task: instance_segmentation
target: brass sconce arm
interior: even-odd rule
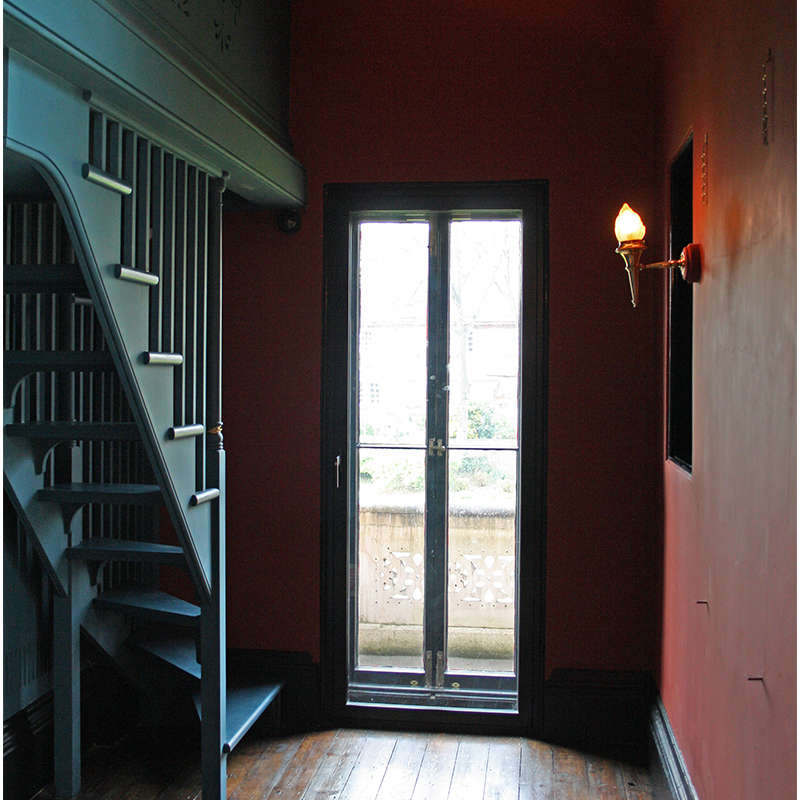
[[[700,246],[696,244],[689,244],[683,250],[680,259],[640,265],[640,269],[679,269],[683,278],[689,283],[693,283],[699,281],[701,269],[701,260]]]

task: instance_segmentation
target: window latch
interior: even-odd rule
[[[442,443],[442,439],[438,439],[438,444],[435,444],[435,439],[431,438],[428,445],[428,453],[430,456],[439,455],[444,455],[446,448]]]
[[[435,686],[438,688],[443,688],[444,684],[444,655],[442,651],[438,651],[436,655],[436,668],[435,679],[436,681]]]

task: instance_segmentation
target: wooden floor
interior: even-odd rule
[[[279,738],[250,734],[228,759],[228,800],[415,800],[653,800],[646,769],[527,739],[349,730],[343,729]],[[110,748],[94,747],[84,758],[82,800],[196,800],[200,795],[200,771],[196,741],[155,741],[156,737],[133,736]],[[52,786],[38,794],[36,800],[49,800],[53,797]]]

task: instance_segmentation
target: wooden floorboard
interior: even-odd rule
[[[228,758],[228,800],[654,800],[646,768],[526,738],[472,736],[436,733],[398,733],[341,729],[276,738],[252,731]],[[200,800],[199,743],[176,732],[156,736],[139,730],[113,747],[94,748],[84,758],[83,787],[77,800]],[[35,800],[54,800],[52,785],[38,794]]]
[[[419,772],[416,779],[412,800],[439,800],[449,789],[451,785],[459,747],[459,737],[445,734],[429,734],[424,758]]]
[[[383,781],[398,738],[396,734],[380,731],[367,733],[364,745],[359,755],[355,760],[351,772],[338,800],[361,800],[361,798],[375,798]]]
[[[521,749],[522,741],[518,738],[498,737],[490,740],[484,793],[482,800],[518,800],[520,790],[521,758]]]

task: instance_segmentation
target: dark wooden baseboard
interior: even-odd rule
[[[53,779],[54,700],[50,691],[5,721],[3,727],[4,739],[3,762],[3,800],[28,800]],[[107,662],[87,662],[81,673],[81,749],[85,752],[95,744],[108,744],[118,740],[130,730],[137,718],[137,706],[134,693]]]
[[[53,773],[53,696],[50,692],[32,703],[4,722],[3,781],[3,800],[28,800],[52,779]]]
[[[650,755],[655,780],[668,788],[655,796],[660,800],[697,800],[650,673],[555,670],[544,686],[542,730],[529,733],[552,743],[580,748],[589,753],[627,759],[644,765]],[[237,650],[228,652],[229,672],[283,683],[280,705],[280,734],[312,731],[319,728],[322,718],[320,666],[308,653]],[[4,723],[4,800],[27,800],[52,779],[52,697],[50,693]],[[87,732],[98,706],[115,707],[118,711],[114,719],[105,721],[103,730],[91,732],[89,744],[104,739],[108,741],[137,724],[137,710],[129,701],[107,703],[108,679],[94,672],[84,680],[83,703],[92,709],[83,716]]]
[[[284,685],[280,694],[280,730],[282,734],[313,731],[319,727],[321,719],[321,694],[320,665],[314,662],[310,654],[301,652],[230,649],[228,653],[228,672],[246,678],[251,677],[261,680],[280,682]]]
[[[53,780],[53,695],[52,690],[4,722],[3,779],[3,800],[28,800]],[[290,733],[313,730],[318,726],[320,714],[319,667],[308,654],[238,650],[231,650],[228,655],[229,672],[281,681],[284,685],[280,703],[280,733]],[[81,674],[82,750],[87,751],[93,744],[111,744],[130,732],[139,722],[141,716],[137,697],[133,689],[123,681],[106,661],[86,665]],[[267,714],[263,723],[277,729],[279,720]]]
[[[657,695],[655,683],[650,672],[595,671],[591,670],[559,670],[553,671],[544,688],[543,738],[551,742],[581,748],[588,751],[620,758],[629,758],[640,764],[645,764],[647,760],[648,721],[651,707]]]
[[[542,737],[554,743],[577,746],[597,753],[635,758],[638,763],[646,763],[648,748],[648,727],[651,708],[657,697],[655,684],[650,672],[620,672],[581,670],[555,670],[545,685],[542,731],[530,731],[530,735]],[[316,730],[322,723],[321,682],[321,667],[307,653],[248,650],[231,650],[228,654],[229,670],[263,679],[281,681],[284,685],[281,695],[281,733]]]
[[[651,709],[648,740],[651,780],[655,800],[698,800],[684,761],[673,732],[663,703],[659,696]]]

